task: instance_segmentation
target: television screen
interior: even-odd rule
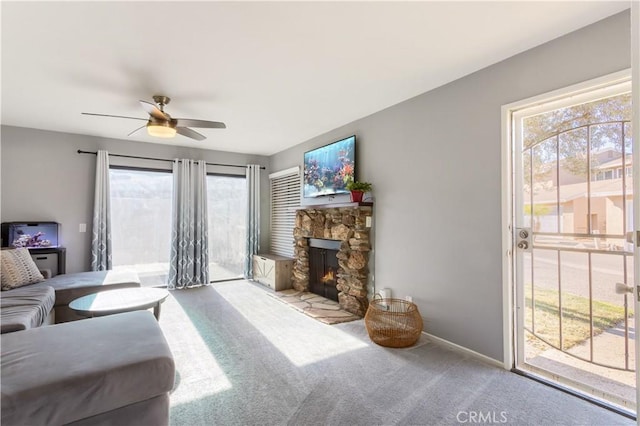
[[[355,180],[355,135],[354,135],[319,148],[309,151],[304,154],[304,163],[303,196],[306,198],[345,193],[349,193],[345,186],[349,180]]]

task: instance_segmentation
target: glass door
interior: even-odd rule
[[[113,255],[113,269],[118,270],[132,270],[138,272],[142,286],[165,286],[168,274],[171,234],[171,219],[173,180],[171,172],[161,171],[111,167],[110,172],[111,212]]]
[[[636,409],[634,300],[628,290],[634,288],[633,235],[633,145],[632,141],[630,83],[624,83],[530,107],[514,112],[514,190],[513,199],[515,247],[514,269],[516,304],[516,368],[536,374],[596,398],[631,411]]]
[[[211,282],[242,278],[245,258],[246,240],[247,185],[245,176],[230,176],[209,174],[207,178],[207,191],[209,242],[209,273]]]

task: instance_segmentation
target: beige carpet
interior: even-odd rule
[[[552,388],[453,351],[432,342],[422,340],[414,348],[392,349],[377,346],[369,340],[362,320],[333,325],[326,325],[278,301],[259,286],[242,280],[200,288],[172,292],[164,304],[160,323],[174,355],[176,364],[176,384],[171,394],[170,425],[449,425],[470,424],[469,417],[496,420],[498,424],[528,425],[635,425],[633,421]]]

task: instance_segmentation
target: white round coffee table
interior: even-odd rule
[[[138,310],[142,310],[153,308],[156,319],[159,319],[160,313],[160,305],[169,295],[168,290],[153,288],[125,288],[123,289],[109,290],[91,294],[75,299],[69,305],[68,307],[80,315],[88,317],[102,316]]]

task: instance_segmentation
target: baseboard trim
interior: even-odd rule
[[[448,347],[456,351],[461,352],[483,361],[492,365],[500,368],[505,370],[505,366],[503,362],[492,358],[472,350],[436,336],[429,333],[423,332],[423,334],[430,340]]]

